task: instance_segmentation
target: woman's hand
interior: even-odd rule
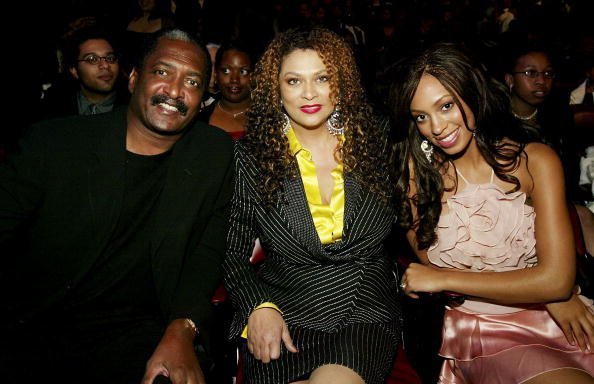
[[[566,301],[550,303],[546,304],[546,309],[562,330],[568,342],[573,346],[577,343],[581,350],[591,352],[594,347],[594,316],[577,294],[573,293],[571,297]]]
[[[248,320],[248,328],[247,347],[256,360],[260,360],[264,363],[268,363],[272,360],[280,358],[281,350],[281,339],[288,351],[295,353],[299,351],[294,345],[286,324],[282,316],[276,309],[270,308],[261,308],[253,311]]]
[[[417,263],[410,263],[401,280],[400,288],[402,289],[405,294],[412,298],[420,298],[415,292],[422,292],[433,293],[443,291],[443,278],[444,272],[438,268],[434,268]]]

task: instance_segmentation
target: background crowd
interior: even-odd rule
[[[15,12],[22,12],[27,23],[33,27],[29,37],[20,36],[16,43],[19,60],[27,69],[27,77],[19,79],[23,96],[32,107],[39,102],[45,89],[56,83],[64,69],[64,65],[56,51],[62,43],[63,37],[82,25],[97,23],[106,26],[114,33],[120,48],[122,70],[126,71],[126,59],[138,46],[138,34],[154,32],[160,28],[175,25],[192,31],[206,43],[219,45],[229,40],[245,41],[257,57],[270,40],[280,31],[296,25],[321,25],[338,32],[351,42],[355,50],[365,86],[372,101],[384,103],[387,89],[386,70],[410,50],[439,40],[462,41],[478,53],[493,71],[501,71],[500,59],[511,44],[528,39],[544,41],[559,59],[556,81],[562,92],[567,94],[584,81],[584,60],[591,60],[594,55],[594,35],[590,23],[594,5],[588,0],[423,0],[405,1],[357,0],[277,0],[255,1],[223,0],[136,0],[91,2],[72,0],[62,0],[57,2],[21,3]],[[30,107],[19,128],[38,118],[37,108]],[[9,140],[17,133],[1,132],[4,139]]]

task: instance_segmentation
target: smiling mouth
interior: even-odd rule
[[[300,107],[300,110],[305,113],[309,114],[313,114],[318,112],[323,107],[320,105],[305,105]]]
[[[441,139],[437,140],[438,144],[443,148],[448,148],[454,145],[456,142],[458,135],[459,129],[456,129],[447,136]]]

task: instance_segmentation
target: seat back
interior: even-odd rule
[[[594,105],[575,104],[570,106],[573,116],[576,132],[575,130],[576,138],[576,142],[580,144],[580,150],[584,150],[586,147],[594,145]]]

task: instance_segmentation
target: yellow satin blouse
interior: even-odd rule
[[[296,156],[297,161],[304,186],[309,208],[314,222],[315,227],[322,244],[327,244],[341,240],[342,236],[344,217],[344,189],[343,166],[340,162],[331,173],[334,180],[334,187],[329,205],[323,204],[319,187],[315,165],[311,154],[308,150],[304,149],[298,141],[292,128],[285,134],[288,140],[291,153]],[[343,135],[339,139],[344,140]]]

